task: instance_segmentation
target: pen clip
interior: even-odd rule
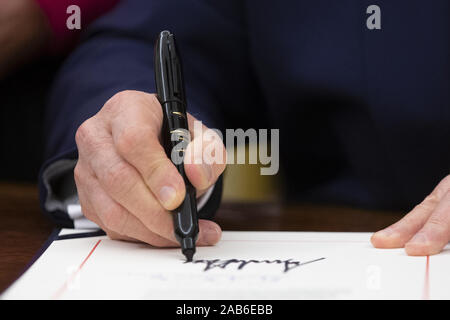
[[[183,83],[184,83],[183,79],[181,63],[176,45],[173,34],[170,34],[167,39],[168,53],[169,57],[167,63],[170,65],[169,70],[169,78],[171,86],[170,99],[175,101],[177,100],[183,105],[183,109],[185,109],[185,97]]]

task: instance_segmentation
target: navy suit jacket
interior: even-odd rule
[[[280,128],[282,174],[286,182],[286,194],[290,199],[339,203],[376,208],[406,209],[421,201],[450,170],[449,27],[450,5],[448,0],[379,0],[375,2],[381,9],[381,30],[369,30],[366,26],[366,9],[374,1],[356,0],[275,1],[271,0],[179,0],[125,0],[111,12],[89,27],[81,44],[65,63],[54,85],[47,112],[47,161],[43,168],[60,158],[76,158],[75,132],[82,122],[96,113],[111,96],[122,90],[130,89],[155,92],[153,65],[153,47],[157,34],[167,28],[176,35],[184,65],[189,111],[213,128]],[[43,201],[46,189],[41,185]]]

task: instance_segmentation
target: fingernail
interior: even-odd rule
[[[422,233],[418,233],[407,243],[412,244],[422,244],[427,242],[427,238],[425,234]]]
[[[173,188],[169,186],[165,186],[161,188],[159,192],[159,198],[165,207],[169,207],[172,204],[176,197],[176,190]]]

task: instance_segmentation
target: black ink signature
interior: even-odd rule
[[[296,261],[291,259],[283,260],[248,260],[236,259],[222,260],[218,259],[210,260],[195,260],[191,262],[184,262],[187,263],[201,264],[202,263],[206,265],[203,271],[207,271],[216,268],[220,268],[224,269],[228,266],[233,264],[237,264],[237,269],[239,270],[243,269],[247,265],[253,263],[260,264],[258,263],[275,264],[283,264],[284,268],[283,272],[285,273],[293,269],[298,267],[325,259],[324,257],[321,258],[304,262]]]

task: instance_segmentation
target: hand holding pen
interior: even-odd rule
[[[170,247],[181,246],[175,237],[172,210],[177,209],[186,197],[186,184],[179,172],[167,155],[161,140],[163,117],[162,107],[155,94],[151,94],[137,91],[124,91],[118,93],[108,100],[97,114],[85,121],[79,128],[76,135],[79,157],[74,173],[83,214],[89,219],[98,224],[111,238],[133,241],[141,241],[159,247]],[[209,187],[213,185],[225,168],[225,164],[202,164],[184,164],[185,175],[196,190],[197,197],[201,196]],[[199,246],[212,245],[218,242],[221,236],[220,226],[211,221],[199,220],[199,233],[197,242]],[[211,143],[221,143],[216,148],[225,150],[221,140],[207,141],[202,143],[204,150]],[[194,117],[187,113],[188,127],[193,128]],[[202,138],[191,133],[191,143]],[[191,150],[191,144],[186,149]]]

